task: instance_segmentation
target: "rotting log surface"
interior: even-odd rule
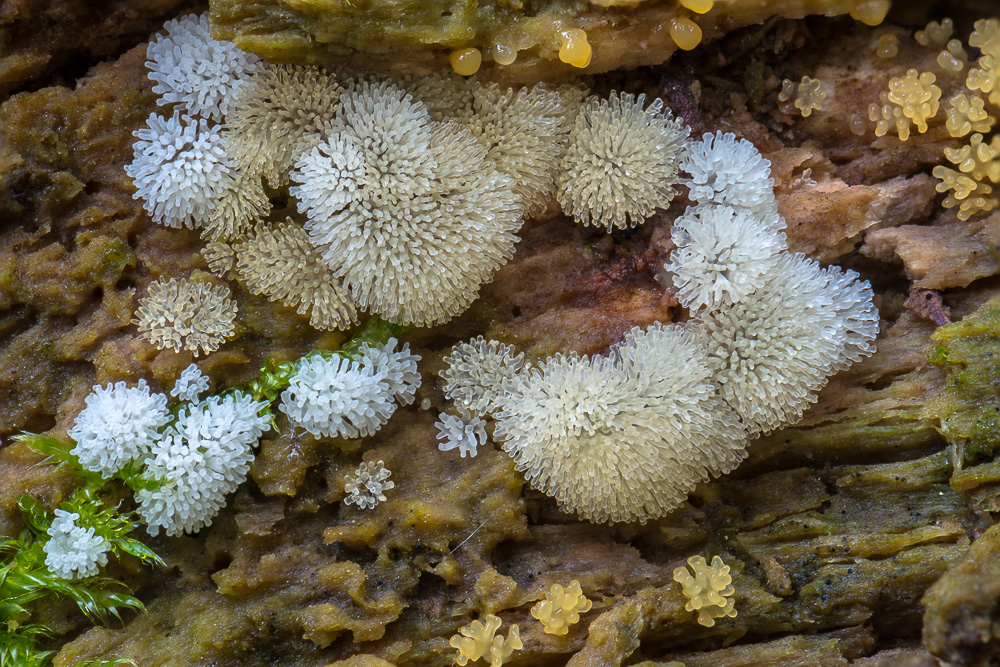
[[[972,248],[990,256],[998,216],[963,224],[937,208],[929,172],[950,140],[939,122],[907,143],[851,134],[849,124],[893,77],[911,66],[933,68],[933,55],[904,39],[898,59],[880,63],[871,56],[878,33],[846,22],[787,22],[758,39],[749,31],[733,33],[706,56],[695,52],[658,69],[591,80],[599,93],[619,85],[663,96],[697,131],[731,130],[749,138],[770,158],[792,249],[855,268],[873,281],[884,324],[876,355],[833,378],[801,423],[753,443],[748,461],[726,479],[701,485],[682,508],[662,520],[641,525],[594,526],[561,513],[551,500],[525,487],[506,455],[488,446],[472,460],[437,451],[433,421],[443,398],[437,372],[450,343],[479,333],[518,345],[535,358],[560,350],[599,354],[632,326],[683,318],[683,312],[654,276],[670,250],[669,224],[685,207],[682,200],[635,232],[608,236],[549,213],[526,224],[518,252],[467,314],[442,328],[411,332],[407,338],[423,356],[424,382],[415,405],[428,398],[435,410],[401,409],[379,435],[359,442],[323,441],[289,432],[265,439],[248,480],[211,527],[192,537],[150,540],[170,565],[150,575],[129,562],[115,567],[150,608],[123,626],[91,629],[66,605],[37,610],[43,621],[70,641],[55,660],[60,667],[105,654],[132,657],[138,664],[250,666],[262,663],[349,667],[452,664],[448,637],[473,618],[488,611],[520,626],[524,647],[510,665],[874,665],[932,665],[920,643],[955,663],[988,664],[999,644],[989,611],[996,596],[976,583],[996,566],[995,529],[969,548],[997,510],[1000,474],[994,461],[998,317],[996,264],[954,261]],[[17,534],[16,498],[24,492],[57,503],[73,482],[6,437],[22,429],[65,434],[94,382],[145,379],[164,390],[190,361],[189,355],[158,351],[137,338],[130,322],[136,299],[153,279],[204,270],[196,234],[153,226],[136,201],[122,167],[131,157],[131,134],[155,107],[140,44],[70,87],[55,86],[15,95],[0,105],[0,212],[9,223],[0,234],[0,435],[0,533]],[[247,382],[265,357],[294,358],[314,347],[336,345],[341,336],[316,334],[296,313],[238,290],[240,336],[203,361],[217,388]],[[671,571],[692,554],[720,554],[733,568],[738,616],[703,629],[688,611]],[[549,586],[576,578],[595,605],[565,637],[546,636],[527,611]],[[361,459],[385,461],[397,485],[387,501],[368,513],[343,505],[343,485]],[[842,93],[807,120],[791,115],[776,103],[778,81],[820,71]],[[954,319],[975,315],[943,330],[903,307],[911,280],[943,292]]]

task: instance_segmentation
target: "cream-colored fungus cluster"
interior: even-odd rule
[[[546,593],[546,598],[532,606],[530,612],[543,626],[545,634],[566,635],[569,631],[569,627],[579,621],[579,615],[588,611],[592,608],[592,602],[583,594],[579,581],[573,579],[567,587],[554,583]]]
[[[459,651],[455,661],[460,667],[482,658],[488,660],[492,667],[501,667],[506,659],[510,657],[514,651],[524,647],[520,639],[518,625],[512,625],[506,638],[496,634],[502,624],[501,619],[493,614],[487,614],[480,620],[476,620],[459,629],[459,633],[451,637],[450,645]]]
[[[697,555],[689,557],[687,561],[691,571],[682,566],[675,569],[673,573],[674,580],[681,584],[683,594],[689,600],[685,606],[686,611],[698,611],[698,623],[707,627],[714,627],[717,618],[733,618],[738,614],[734,608],[735,602],[731,597],[735,593],[729,568],[717,554],[709,565],[703,556]]]

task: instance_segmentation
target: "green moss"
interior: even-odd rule
[[[927,351],[929,360],[947,367],[950,371],[945,385],[927,407],[927,415],[938,420],[940,432],[954,445],[962,447],[967,457],[991,456],[1000,445],[1000,344],[1000,297],[995,297],[960,322],[941,327],[931,336],[932,340],[942,341]]]

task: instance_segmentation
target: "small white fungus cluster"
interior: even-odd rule
[[[151,482],[150,486],[137,492],[138,511],[147,523],[147,530],[154,535],[162,528],[170,535],[196,531],[208,524],[225,504],[225,497],[245,479],[253,457],[252,448],[269,427],[268,418],[259,414],[265,405],[238,391],[225,396],[211,396],[203,400],[198,398],[208,387],[208,380],[193,363],[183,371],[170,393],[184,401],[174,419],[168,411],[166,394],[151,393],[143,379],[133,389],[121,382],[106,387],[96,386],[68,434],[76,441],[72,451],[84,469],[109,477],[131,463],[140,467],[140,476]]]
[[[67,434],[77,442],[72,452],[85,469],[98,473],[106,479],[131,462],[143,459],[148,453],[161,428],[170,420],[166,396],[158,393],[152,393],[144,380],[140,380],[136,387],[128,387],[124,381],[105,387],[96,385],[93,392],[86,398],[86,406],[78,415],[73,426]]]
[[[480,417],[495,411],[506,387],[525,366],[523,353],[514,354],[514,348],[494,340],[486,340],[481,336],[469,341],[457,344],[444,359],[446,367],[441,373],[441,378],[445,380],[443,390],[446,397],[454,402],[458,409]]]
[[[705,133],[700,141],[689,142],[680,170],[690,175],[680,181],[689,188],[689,199],[698,204],[719,204],[748,209],[762,219],[771,221],[783,228],[785,223],[776,217],[777,207],[773,191],[773,180],[770,173],[770,162],[759,153],[752,143],[744,139],[737,139],[733,133]]]
[[[231,180],[230,165],[218,127],[212,126],[204,119],[195,119],[176,111],[168,118],[151,113],[146,126],[134,133],[138,140],[133,147],[134,161],[125,167],[126,174],[133,179],[136,189],[135,198],[144,200],[147,210],[156,222],[172,227],[194,227],[210,217],[218,200]]]
[[[511,258],[523,207],[509,177],[496,170],[486,158],[486,148],[458,124],[432,122],[426,108],[403,90],[385,82],[360,82],[340,96],[341,107],[335,128],[320,144],[300,157],[290,178],[297,184],[289,192],[298,199],[299,211],[307,215],[306,227],[313,242],[360,307],[397,323],[425,325],[443,323],[468,307],[496,268]]]
[[[608,99],[591,97],[584,101],[569,137],[568,148],[560,166],[557,199],[564,212],[581,223],[610,229],[633,227],[645,221],[657,209],[665,209],[673,199],[688,129],[674,117],[659,98],[644,108],[645,96],[612,92]]]
[[[93,527],[83,527],[77,524],[80,518],[79,514],[56,508],[55,517],[47,531],[50,538],[43,546],[45,554],[45,564],[49,571],[59,577],[70,580],[90,577],[98,574],[99,567],[106,565],[108,561],[108,543],[103,537],[96,535]]]
[[[383,346],[362,346],[357,358],[347,358],[338,354],[327,356],[316,354],[305,357],[300,363],[287,388],[282,392],[280,408],[293,424],[318,437],[334,437],[357,438],[372,435],[386,423],[397,407],[397,403],[407,404],[412,402],[420,380],[416,364],[420,357],[409,352],[408,344],[396,351],[396,339],[391,339]]]
[[[200,370],[196,364],[192,363],[184,370],[175,382],[169,395],[182,401],[197,401],[201,395],[209,389],[209,380],[208,376],[202,374]]]
[[[175,351],[182,349],[188,350],[198,355],[216,350],[235,330],[236,303],[231,297],[229,286],[186,279],[161,280],[151,283],[145,296],[141,299],[134,321],[141,336],[160,349],[171,348]]]
[[[481,417],[458,417],[450,414],[442,413],[435,425],[438,430],[437,439],[441,441],[438,446],[441,451],[449,451],[457,448],[462,458],[466,456],[475,457],[478,452],[478,447],[484,444],[487,440],[486,423]]]
[[[236,96],[245,85],[248,77],[257,71],[260,61],[258,57],[239,49],[231,43],[212,39],[208,14],[192,15],[169,21],[164,25],[165,33],[158,35],[150,44],[147,51],[149,78],[157,83],[152,90],[160,96],[159,105],[177,104],[192,114],[218,121],[226,115]]]
[[[150,458],[146,464],[146,476],[159,481],[160,485],[152,489],[140,489],[136,494],[139,513],[147,523],[149,532],[154,535],[163,527],[168,535],[192,532],[212,523],[212,519],[225,505],[225,497],[244,481],[253,458],[252,449],[268,426],[268,418],[258,415],[264,405],[239,391],[225,397],[213,396],[196,404],[183,407],[176,420],[153,445]]]
[[[388,479],[391,473],[384,465],[384,461],[380,460],[375,463],[363,462],[359,465],[354,477],[344,485],[347,495],[344,500],[345,504],[355,504],[361,509],[373,509],[378,503],[387,500],[384,492],[393,489],[396,483]]]

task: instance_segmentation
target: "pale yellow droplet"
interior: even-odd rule
[[[866,133],[868,125],[863,117],[855,115],[856,116],[851,117],[848,122],[850,131],[857,136],[862,136]]]
[[[697,13],[702,14],[706,13],[712,9],[714,4],[714,0],[679,0],[681,6]]]
[[[891,5],[891,0],[859,0],[850,12],[850,16],[855,19],[870,26],[875,26],[881,24],[885,17]]]
[[[876,54],[879,58],[888,59],[896,57],[898,53],[898,40],[895,35],[885,34],[879,38]]]
[[[476,48],[455,49],[449,56],[449,60],[455,72],[464,76],[469,76],[476,73],[480,68],[482,60],[481,52]]]
[[[702,36],[701,28],[692,20],[685,17],[671,19],[670,32],[671,37],[677,46],[684,50],[690,50],[695,48],[701,42]]]
[[[496,63],[502,65],[510,65],[517,59],[517,50],[505,44],[504,44],[498,42],[493,45],[492,52],[493,58]]]
[[[592,49],[588,42],[586,32],[581,29],[569,29],[559,33],[561,44],[559,54],[559,58],[563,62],[579,68],[585,68],[590,64],[592,56]]]

